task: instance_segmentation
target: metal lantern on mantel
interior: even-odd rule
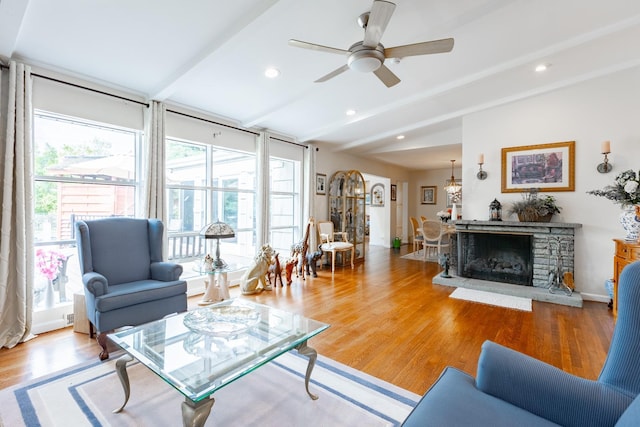
[[[490,210],[490,215],[489,217],[491,221],[502,221],[502,207],[500,202],[496,199],[489,204]]]

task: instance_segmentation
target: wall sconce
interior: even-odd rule
[[[487,172],[486,172],[482,170],[482,166],[484,163],[484,154],[480,154],[478,158],[479,170],[479,171],[476,176],[479,180],[483,180],[487,178]]]
[[[600,163],[597,167],[597,171],[600,173],[607,173],[611,171],[612,169],[612,165],[608,160],[608,153],[609,155],[611,151],[610,148],[610,141],[604,141],[601,146],[601,152],[604,156],[603,163]]]

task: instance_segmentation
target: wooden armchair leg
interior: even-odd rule
[[[105,332],[100,332],[97,336],[97,341],[100,346],[101,346],[102,350],[99,356],[100,360],[105,360],[109,358],[109,354],[107,348],[107,333]]]

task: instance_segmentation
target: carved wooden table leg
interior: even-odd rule
[[[317,400],[319,396],[312,394],[309,390],[309,380],[317,358],[317,351],[312,348],[307,346],[307,341],[305,341],[295,347],[299,354],[306,356],[309,360],[305,376],[305,385],[306,391],[312,400]]]
[[[215,401],[212,397],[196,402],[185,398],[185,401],[181,404],[183,420],[183,426],[188,427],[203,427],[209,415]]]
[[[133,357],[129,354],[125,354],[116,361],[116,371],[120,380],[124,390],[125,398],[123,403],[120,408],[113,411],[113,413],[119,413],[124,408],[127,403],[130,396],[130,385],[127,370],[127,363],[132,361]]]

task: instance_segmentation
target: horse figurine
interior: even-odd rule
[[[281,265],[279,259],[279,253],[276,253],[274,257],[274,263],[268,268],[267,275],[267,279],[270,286],[271,284],[272,274],[273,276],[273,281],[274,281],[273,285],[277,286],[278,279],[280,282],[280,286],[283,287],[282,274],[282,270]]]
[[[321,245],[318,246],[318,251],[313,252],[306,255],[307,259],[306,260],[306,274],[314,277],[318,277],[316,269],[317,268],[316,264],[317,260],[321,259],[323,255],[323,252],[321,248],[323,246]],[[311,273],[310,271],[311,268]]]
[[[296,268],[297,264],[297,258],[288,258],[285,264],[285,273],[287,284],[287,285],[291,285],[292,283],[292,278],[293,270]]]
[[[266,274],[271,264],[273,264],[273,258],[274,252],[270,245],[263,245],[256,255],[253,262],[242,277],[240,286],[242,294],[254,294],[266,290],[272,290],[271,284],[266,282]]]

